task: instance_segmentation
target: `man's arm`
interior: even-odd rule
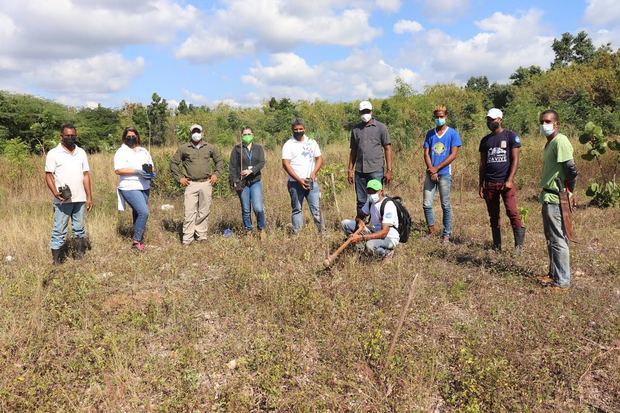
[[[391,225],[387,224],[382,224],[381,230],[376,232],[372,232],[368,234],[356,234],[351,236],[351,242],[356,243],[373,239],[382,239],[386,238],[389,232]]]
[[[350,139],[350,150],[348,168],[348,180],[349,184],[353,184],[354,178],[355,168],[357,153],[357,149],[355,144],[355,140],[353,131],[352,129]]]
[[[387,144],[383,146],[386,162],[386,167],[385,178],[387,183],[391,182],[393,178],[393,154],[391,144]]]
[[[87,199],[86,204],[87,208],[87,212],[91,210],[93,206],[92,187],[91,182],[90,175],[88,171],[84,171],[86,172],[83,172],[83,183],[86,194]]]
[[[514,177],[515,177],[519,162],[519,148],[514,146],[511,150],[511,162],[509,174],[503,187],[510,189],[514,187]]]
[[[235,146],[232,150],[230,155],[229,162],[229,178],[231,185],[240,180],[239,160],[239,156]]]
[[[221,173],[223,171],[224,165],[223,159],[217,147],[212,146],[211,151],[211,157],[214,161],[215,165],[214,171],[210,178],[210,181],[212,185],[216,184],[218,177]]]
[[[66,201],[65,200],[58,191],[56,187],[55,186],[55,182],[54,177],[52,172],[46,172],[45,176],[45,180],[48,187],[52,193],[55,198],[62,202]]]
[[[319,156],[314,158],[315,162],[315,166],[314,169],[311,174],[310,177],[312,180],[313,181],[315,180],[318,173],[322,166],[323,161],[322,160],[322,155]]]
[[[564,168],[566,180],[566,186],[570,192],[574,192],[576,184],[576,178],[578,174],[575,163],[573,159],[567,161],[562,164]]]
[[[483,192],[484,182],[484,173],[486,166],[486,153],[482,152],[480,152],[479,173],[479,194],[480,198],[484,198]]]

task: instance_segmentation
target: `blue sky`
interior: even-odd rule
[[[0,89],[41,96],[67,104],[79,106],[104,105],[118,108],[126,101],[147,103],[155,91],[174,105],[182,99],[197,105],[222,103],[245,106],[259,105],[271,96],[313,100],[346,101],[391,95],[396,77],[400,77],[418,90],[438,82],[464,83],[470,76],[487,75],[490,80],[504,82],[518,66],[538,65],[546,68],[553,59],[551,41],[565,32],[587,31],[597,45],[608,42],[616,49],[620,43],[620,2],[616,0],[516,1],[452,0],[224,0],[218,1],[174,0],[0,0]]]

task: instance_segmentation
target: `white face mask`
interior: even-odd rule
[[[372,114],[368,113],[367,114],[363,114],[360,116],[362,121],[366,123],[370,121],[372,117]]]
[[[543,135],[548,137],[548,136],[552,135],[555,129],[553,124],[541,124],[540,127],[540,131]]]
[[[192,141],[196,143],[200,141],[202,138],[202,134],[200,133],[193,133],[191,136]]]
[[[378,193],[374,193],[376,194],[370,194],[369,193],[368,198],[372,204],[373,204],[379,201],[379,197],[380,197]]]

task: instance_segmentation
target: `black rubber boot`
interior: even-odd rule
[[[79,260],[83,258],[86,252],[86,250],[88,246],[88,240],[85,238],[78,238],[76,241],[75,249],[76,247],[74,258]]]
[[[65,259],[65,256],[63,247],[59,248],[61,249],[51,249],[52,256],[54,265],[59,265],[63,263]]]
[[[514,239],[515,241],[515,246],[514,255],[516,256],[520,256],[522,251],[522,246],[523,246],[526,229],[525,227],[520,227],[522,228],[513,228]]]
[[[501,228],[493,228],[492,226],[492,231],[493,245],[492,249],[497,251],[501,251],[502,246],[501,235]]]

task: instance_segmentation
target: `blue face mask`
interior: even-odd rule
[[[441,126],[445,125],[446,121],[446,119],[444,118],[434,118],[434,121],[437,127],[441,127]]]

